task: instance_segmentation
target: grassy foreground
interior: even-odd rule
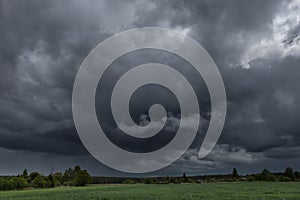
[[[74,187],[47,189],[16,191],[4,191],[0,192],[0,200],[12,200],[16,199],[21,200],[36,200],[40,199],[53,200],[94,200],[125,199],[123,200],[132,199],[140,199],[144,200],[157,199],[171,200],[176,199],[211,199],[215,200],[220,199],[267,199],[300,199],[300,182],[242,182],[238,183],[218,183],[196,184],[186,184],[154,185],[97,185],[75,188]]]

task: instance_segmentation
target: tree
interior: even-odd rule
[[[300,179],[300,172],[296,171],[294,173],[296,179]]]
[[[4,180],[4,190],[11,190],[15,189],[15,185],[13,180],[11,179],[7,180]]]
[[[41,175],[37,175],[39,176],[35,177],[31,184],[32,187],[37,188],[44,188],[48,186],[48,184],[46,180],[44,180],[44,179]]]
[[[22,177],[26,179],[28,178],[28,174],[27,169],[24,169],[23,174],[22,172]]]
[[[19,190],[23,189],[28,186],[28,184],[27,180],[23,177],[16,177],[12,178],[12,179],[14,186],[15,189]]]
[[[65,171],[63,175],[63,182],[68,182],[72,180],[73,178],[74,180],[75,175],[74,171],[76,171],[71,168],[70,168],[66,170]]]
[[[146,178],[144,182],[144,184],[153,184],[154,182],[152,178]]]
[[[270,173],[268,169],[264,169],[261,174],[260,179],[262,181],[268,181],[269,177],[268,179]]]
[[[81,169],[79,165],[77,165],[76,167],[75,165],[74,172],[75,176],[78,172],[80,172]]]
[[[285,171],[284,175],[288,177],[293,181],[295,180],[295,176],[293,168],[289,167],[287,167]]]
[[[187,181],[186,173],[183,173],[183,176],[184,182],[188,182]]]
[[[32,182],[36,177],[41,176],[38,172],[32,172],[29,176],[29,182]]]
[[[258,174],[258,178],[256,178],[260,181],[270,181],[275,182],[273,181],[278,181],[278,177],[277,177],[273,174],[267,169],[264,169],[261,174]]]
[[[84,186],[92,181],[92,179],[88,172],[85,170],[80,170],[76,175],[74,179],[74,185],[77,186]]]
[[[61,185],[72,186],[76,185],[77,186],[84,186],[87,184],[92,182],[92,178],[89,173],[85,170],[83,170],[77,165],[74,169],[70,168],[66,170],[64,174],[60,173],[50,174],[48,176],[44,176],[40,174],[37,172],[33,172],[28,175],[27,169],[24,169],[22,175],[14,176],[0,176],[0,190],[5,190],[22,189],[29,186],[36,188],[46,188],[59,186]],[[63,180],[65,179],[66,181]]]
[[[233,178],[238,178],[239,176],[238,172],[236,168],[233,168],[232,175]]]
[[[49,175],[47,178],[49,182],[50,186],[50,187],[54,187],[55,185],[55,183],[52,173],[50,174]]]
[[[59,172],[56,173],[52,175],[54,180],[55,186],[59,186],[63,184],[63,174]]]

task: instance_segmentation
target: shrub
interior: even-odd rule
[[[154,183],[153,179],[149,178],[146,178],[144,183],[147,184],[153,184]]]
[[[28,186],[28,183],[26,179],[22,177],[15,177],[12,179],[14,186],[14,188],[18,190],[24,189],[24,188]]]
[[[35,188],[44,188],[48,186],[49,186],[49,185],[45,179],[40,175],[38,176],[32,181],[31,186]]]
[[[15,189],[14,182],[13,180],[9,179],[5,180],[3,182],[3,190],[11,190]]]
[[[136,181],[135,180],[127,179],[122,183],[125,184],[136,184]]]
[[[252,181],[256,181],[255,176],[249,175],[251,176],[247,176],[247,181],[251,182]]]

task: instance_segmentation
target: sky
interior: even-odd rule
[[[120,172],[105,166],[90,155],[79,138],[73,121],[72,110],[72,91],[77,71],[85,58],[97,44],[117,33],[134,28],[149,27],[161,27],[175,30],[191,37],[201,44],[211,56],[217,65],[224,82],[227,98],[227,115],[223,131],[217,144],[207,157],[199,159],[197,154],[210,121],[210,98],[204,82],[193,70],[189,63],[175,55],[157,50],[142,50],[129,53],[114,61],[99,82],[96,95],[96,109],[99,122],[108,133],[109,139],[124,149],[135,152],[152,152],[172,140],[180,119],[180,108],[175,96],[162,86],[150,85],[139,88],[131,98],[130,107],[132,119],[138,124],[149,124],[148,108],[155,103],[163,104],[168,112],[169,122],[159,134],[152,138],[143,141],[126,137],[115,125],[109,106],[109,96],[115,83],[122,74],[137,65],[153,61],[171,66],[186,76],[192,84],[198,98],[201,112],[201,121],[197,136],[188,150],[183,156],[166,168],[140,176],[165,175],[178,175],[185,172],[189,175],[227,173],[234,167],[241,173],[261,172],[265,167],[273,171],[282,171],[289,166],[300,170],[300,90],[300,0],[285,1],[255,0],[200,1],[196,0],[184,1],[175,0],[157,1],[130,0],[120,1],[88,1],[70,0],[62,1],[0,0],[0,174],[19,174],[26,168],[29,172],[38,171],[46,174],[55,171],[60,171],[78,164],[94,175],[105,176],[131,176],[132,174]]]

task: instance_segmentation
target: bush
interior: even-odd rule
[[[280,181],[286,182],[291,181],[291,178],[290,177],[282,176],[280,179]]]
[[[74,182],[72,181],[65,181],[67,182],[63,182],[63,186],[75,186]]]
[[[146,178],[144,183],[147,184],[153,184],[154,182],[152,178]]]
[[[38,176],[32,181],[31,186],[35,188],[44,188],[49,187],[49,185],[47,181],[40,175]]]
[[[8,180],[4,180],[3,185],[4,185],[3,190],[11,190],[15,189],[14,182],[13,180],[9,179]]]
[[[24,189],[24,188],[28,186],[28,183],[26,179],[22,177],[15,177],[12,179],[14,186],[14,188],[18,190]]]
[[[252,181],[256,181],[255,176],[249,175],[251,176],[247,176],[246,180],[247,178],[247,181],[252,182]]]
[[[136,184],[136,181],[135,180],[127,179],[122,183],[125,184]]]
[[[174,183],[177,184],[184,183],[185,182],[184,178],[176,178]]]

